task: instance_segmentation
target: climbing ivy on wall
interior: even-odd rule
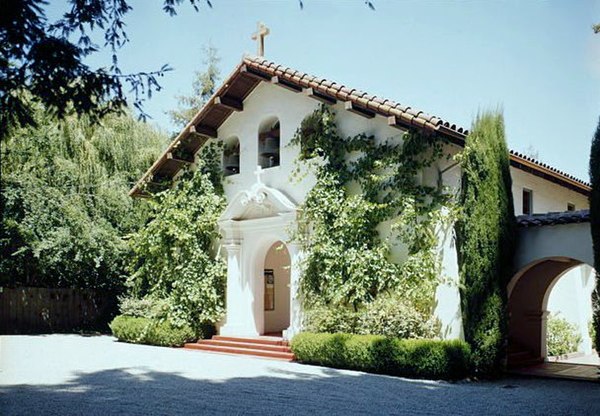
[[[460,202],[463,212],[456,226],[459,263],[461,279],[461,302],[465,339],[472,346],[475,370],[481,374],[493,374],[501,369],[507,328],[507,302],[506,287],[511,274],[514,249],[515,224],[508,151],[505,140],[503,116],[499,113],[487,112],[478,116],[468,137],[461,158],[463,173]]]
[[[299,161],[313,167],[317,180],[302,206],[297,237],[305,249],[304,272],[300,284],[306,310],[321,305],[359,310],[376,299],[381,293],[400,292],[421,310],[431,314],[434,294],[439,275],[439,261],[436,248],[435,227],[442,217],[441,208],[450,205],[450,197],[435,186],[421,185],[417,179],[418,174],[442,156],[443,140],[434,135],[427,135],[412,131],[404,135],[401,144],[396,140],[378,140],[373,136],[362,134],[351,137],[343,137],[338,133],[334,114],[327,106],[322,106],[304,119],[291,143],[300,147]],[[406,250],[406,261],[398,265],[389,259],[392,245],[402,243]],[[381,238],[378,228],[384,222],[391,225],[392,235]]]
[[[594,256],[594,268],[596,271],[596,287],[592,294],[593,324],[595,331],[593,331],[596,350],[600,350],[600,279],[598,276],[598,270],[600,270],[600,118],[592,143],[590,158],[589,173],[592,189],[590,197],[590,211],[591,227]]]
[[[129,284],[132,296],[139,298],[148,297],[168,300],[168,319],[177,326],[189,325],[198,332],[208,323],[214,323],[221,318],[224,311],[224,300],[226,267],[223,261],[217,256],[214,244],[219,240],[217,221],[225,207],[218,156],[221,150],[214,143],[204,147],[198,160],[196,169],[185,172],[172,189],[156,194],[154,200],[155,212],[152,220],[131,239],[134,256]]]

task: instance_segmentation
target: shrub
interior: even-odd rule
[[[153,319],[159,319],[166,318],[168,313],[169,307],[168,301],[161,299],[150,297],[138,298],[130,297],[120,298],[120,310],[122,315]]]
[[[460,202],[463,213],[456,225],[457,244],[461,281],[461,301],[465,338],[472,348],[476,373],[490,375],[499,373],[502,368],[507,328],[507,304],[506,285],[511,275],[514,250],[515,224],[508,151],[504,136],[504,124],[502,114],[488,112],[477,116],[472,131],[466,139],[465,148],[460,159],[463,172]]]
[[[436,340],[406,340],[390,337],[371,335],[329,334],[301,333],[293,338],[291,347],[298,361],[305,363],[398,376],[435,379],[458,379],[466,377],[470,371],[470,349],[467,343],[457,340],[448,341]]]
[[[381,295],[373,302],[368,304],[364,312],[360,315],[358,333],[362,334],[381,335],[400,338],[410,339],[433,338],[439,335],[439,323],[430,314],[426,314],[416,309],[412,303],[408,300],[396,295]]]
[[[335,334],[340,333],[368,335],[382,335],[400,338],[433,338],[439,335],[439,322],[429,314],[421,312],[408,300],[396,295],[381,295],[374,301],[367,304],[361,309],[357,311],[347,307],[318,304],[312,306],[304,312],[305,320],[304,329],[309,332]]]
[[[582,341],[582,337],[579,333],[577,326],[557,315],[552,315],[548,318],[547,335],[547,347],[549,356],[560,356],[577,351]]]
[[[304,328],[309,332],[324,333],[335,333],[339,332],[348,333],[357,333],[359,329],[359,313],[351,309],[342,307],[335,307],[319,304],[312,306],[304,312],[305,322]]]
[[[109,325],[114,336],[120,341],[161,346],[181,346],[186,342],[196,339],[194,331],[187,325],[177,328],[167,321],[121,315],[115,318]]]
[[[366,305],[358,311],[345,307],[319,304],[313,305],[305,311],[305,328],[306,332],[323,333],[344,333],[368,335],[382,335],[401,338],[433,338],[439,335],[439,322],[430,315],[418,310],[409,300],[397,295],[382,295],[374,301]]]

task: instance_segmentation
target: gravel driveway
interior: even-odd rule
[[[195,351],[123,344],[107,336],[43,335],[39,336],[0,336],[0,415],[67,414],[103,415],[114,414],[254,414],[258,415],[335,414],[487,414],[517,415],[534,414],[573,414],[600,415],[600,385],[582,382],[510,378],[493,382],[463,382],[457,383],[411,380],[259,359],[213,354]]]

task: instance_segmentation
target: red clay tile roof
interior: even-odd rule
[[[528,156],[513,150],[510,150],[511,164],[520,163],[520,164],[527,163],[533,165],[538,170],[543,170],[560,176],[564,178],[580,185],[584,188],[591,190],[591,186],[589,183],[582,180],[576,177],[551,166]]]
[[[524,215],[518,216],[516,218],[518,226],[524,228],[540,226],[546,226],[568,224],[590,222],[590,215],[589,210],[581,210],[577,211],[553,212],[542,214]]]
[[[246,65],[254,70],[287,80],[302,88],[310,88],[322,94],[341,101],[350,101],[365,110],[373,112],[386,117],[395,116],[401,124],[407,127],[413,126],[431,131],[442,130],[449,131],[462,135],[468,134],[468,130],[449,123],[437,117],[390,100],[377,97],[355,89],[350,89],[343,85],[297,71],[272,62],[260,57],[249,57],[242,60]]]
[[[176,148],[182,148],[192,154],[200,148],[208,137],[216,137],[217,128],[235,111],[242,111],[244,98],[261,82],[269,82],[296,92],[304,92],[316,99],[331,104],[340,101],[345,102],[346,109],[367,117],[372,117],[376,114],[387,118],[390,126],[402,128],[416,128],[431,132],[437,132],[459,146],[463,146],[468,130],[416,109],[354,89],[283,66],[267,60],[262,57],[245,57],[206,104],[173,141],[164,153],[151,167],[130,191],[130,196],[144,196],[143,184],[153,181],[157,182],[166,178],[170,179],[187,163],[172,156]],[[586,195],[590,192],[589,184],[563,172],[515,152],[511,151],[511,165]]]

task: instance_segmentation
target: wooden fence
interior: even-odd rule
[[[106,323],[116,306],[114,295],[89,290],[65,288],[48,288],[22,287],[20,288],[0,288],[0,334],[61,332],[82,329],[97,329],[106,328]]]

